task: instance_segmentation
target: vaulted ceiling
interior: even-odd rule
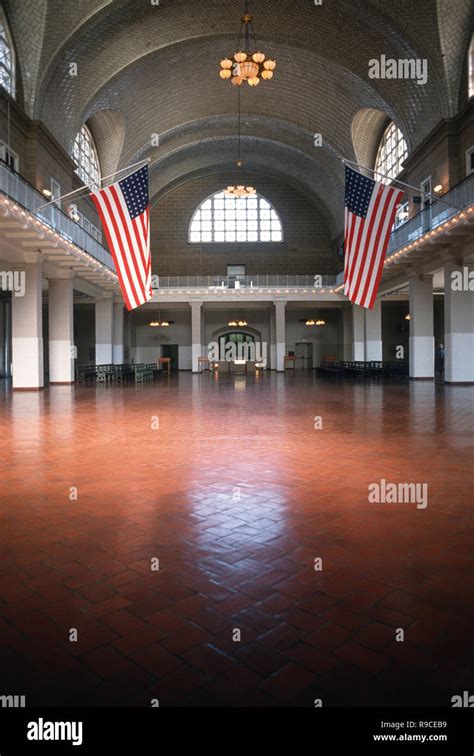
[[[151,157],[151,188],[155,198],[186,179],[231,168],[236,154],[236,89],[218,78],[219,59],[234,51],[243,3],[237,0],[161,0],[157,5],[148,0],[84,0],[74,3],[53,0],[5,0],[18,53],[25,105],[31,116],[42,120],[69,152],[80,124],[88,121],[96,139],[105,173],[147,156]],[[343,168],[337,156],[354,157],[353,135],[358,134],[360,154],[370,154],[370,142],[384,121],[380,113],[396,121],[413,149],[443,117],[453,115],[457,108],[460,76],[473,16],[472,0],[324,0],[320,7],[311,0],[255,0],[249,4],[261,48],[278,61],[275,77],[256,88],[242,87],[243,153],[247,169],[286,180],[322,202],[335,229],[341,224]],[[368,60],[382,56],[397,58],[427,58],[429,77],[425,87],[414,81],[368,79]],[[322,134],[323,147],[314,146],[314,133]],[[77,76],[71,75],[71,64],[77,64]],[[153,146],[154,135],[159,135],[159,146]]]

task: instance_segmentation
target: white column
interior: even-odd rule
[[[95,307],[96,354],[96,364],[113,364],[113,309],[114,305],[111,295],[96,300]]]
[[[433,296],[433,276],[418,276],[411,279],[409,283],[410,334],[409,341],[409,374],[412,379],[434,378],[434,319]]]
[[[365,310],[365,361],[382,361],[382,326],[381,317],[382,313],[381,304],[381,300],[376,299],[372,310],[368,309]]]
[[[42,303],[42,275],[41,258],[39,253],[25,253],[25,263],[22,269],[25,275],[25,283],[24,296],[16,296],[15,292],[12,293],[12,359],[13,389],[41,389],[44,385]]]
[[[350,306],[345,306],[342,311],[343,323],[343,340],[342,359],[345,361],[351,361],[352,357],[352,312]]]
[[[60,277],[49,278],[48,308],[49,316],[49,376],[50,384],[70,384],[74,382],[74,360],[75,356],[73,351],[74,341],[73,316],[73,285],[72,274],[69,270],[59,274]]]
[[[190,302],[191,310],[192,351],[192,372],[195,373],[199,372],[199,364],[198,360],[202,355],[201,314],[202,302]]]
[[[364,361],[365,357],[365,317],[364,308],[357,305],[352,305],[352,361]]]
[[[473,268],[466,265],[459,266],[451,262],[444,267],[445,287],[445,297],[444,301],[445,311],[445,382],[452,383],[474,383],[474,289],[470,290],[469,285],[473,286],[474,282],[469,280],[469,273],[472,277]]]
[[[123,364],[124,360],[124,305],[122,301],[115,301],[113,305],[113,363],[117,365]]]
[[[286,330],[285,315],[286,301],[276,300],[275,303],[275,319],[276,341],[276,366],[277,372],[284,372],[284,357],[286,353]]]
[[[269,361],[267,367],[272,370],[276,370],[276,346],[275,323],[275,311],[273,307],[271,307],[269,313],[269,342],[268,355]]]

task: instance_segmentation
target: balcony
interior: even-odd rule
[[[449,221],[457,215],[461,209],[465,209],[474,203],[474,174],[472,174],[441,197],[442,201],[435,201],[427,208],[422,211],[392,232],[387,253],[388,258],[402,248],[412,244],[429,232],[433,231]]]
[[[110,253],[92,236],[77,223],[73,221],[55,205],[50,205],[38,212],[37,208],[45,204],[45,197],[18,174],[9,169],[6,164],[0,161],[0,191],[23,209],[28,211],[39,220],[61,235],[63,239],[88,253],[89,255],[111,271],[115,272],[115,267]]]
[[[153,276],[153,289],[180,289],[184,290],[201,289],[214,291],[224,289],[244,290],[248,291],[263,289],[305,289],[309,290],[330,289],[336,285],[336,276],[316,275],[266,275],[244,276],[178,276],[174,277],[162,276]]]

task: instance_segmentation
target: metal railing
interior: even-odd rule
[[[115,272],[115,267],[110,253],[92,236],[79,225],[71,219],[56,205],[51,205],[39,211],[36,209],[45,203],[45,197],[18,174],[10,169],[5,163],[0,161],[0,191],[20,206],[31,213],[60,234],[65,239],[76,245],[97,260]]]
[[[432,230],[459,212],[459,208],[465,208],[474,202],[474,173],[470,175],[442,197],[442,202],[436,201],[432,204],[392,232],[387,253],[387,257],[402,247],[413,242],[427,232]],[[450,203],[454,204],[451,208]]]
[[[316,275],[261,275],[232,277],[234,276],[178,276],[174,277],[164,276],[153,276],[153,287],[158,289],[220,289],[224,288],[239,289],[279,288],[283,289],[296,288],[306,288],[310,289],[331,287],[336,284],[336,276]]]

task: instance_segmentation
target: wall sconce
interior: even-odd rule
[[[442,193],[443,189],[443,188],[442,184],[439,184],[434,187],[434,191],[437,195],[438,194]]]

